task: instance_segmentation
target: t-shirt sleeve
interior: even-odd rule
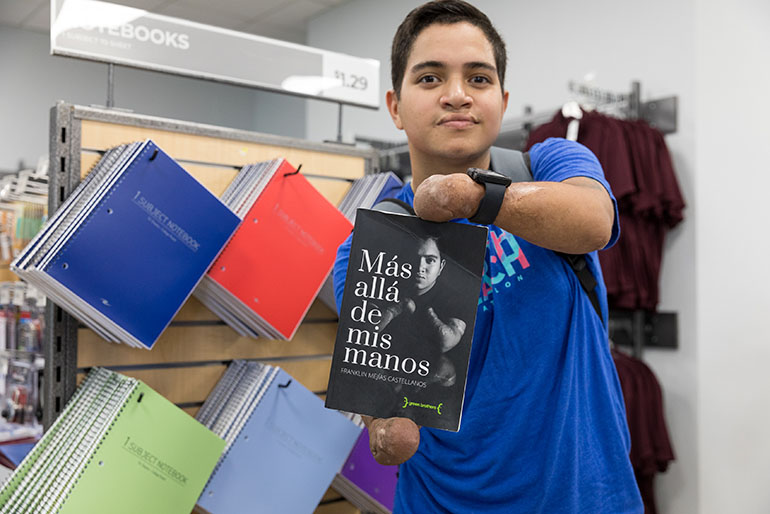
[[[598,181],[608,192],[612,201],[614,210],[614,218],[611,237],[605,249],[614,245],[618,238],[620,233],[618,206],[609,184],[606,180],[601,166],[595,155],[586,147],[580,143],[559,138],[548,138],[544,142],[536,144],[529,150],[533,179],[539,181],[561,182],[574,177],[587,177]]]
[[[352,241],[352,232],[338,248],[337,253],[332,272],[333,281],[333,285],[337,310],[339,313],[341,310],[341,305],[345,282]]]

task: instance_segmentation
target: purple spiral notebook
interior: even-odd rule
[[[369,449],[369,441],[368,430],[364,429],[352,450],[340,473],[346,478],[352,482],[360,489],[389,510],[393,510],[398,466],[385,466],[376,462]]]

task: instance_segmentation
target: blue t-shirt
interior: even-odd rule
[[[587,255],[588,264],[597,280],[604,325],[595,312],[574,271],[555,252],[536,246],[495,226],[489,226],[482,290],[479,299],[460,431],[456,433],[421,427],[419,451],[400,467],[394,513],[504,513],[549,514],[572,513],[600,514],[640,513],[644,510],[629,459],[630,444],[621,389],[610,353],[606,328],[607,308],[606,293],[596,252]],[[585,176],[599,181],[612,194],[596,157],[583,145],[561,139],[550,139],[529,150],[534,181],[560,182],[572,177]],[[340,246],[334,269],[335,295],[340,305],[350,247],[350,238]],[[396,197],[413,205],[411,185],[407,184]],[[619,236],[617,207],[614,196],[615,220],[608,248]]]

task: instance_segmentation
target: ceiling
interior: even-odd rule
[[[154,0],[118,0],[113,2],[146,10],[151,12],[259,35],[299,43],[305,43],[307,22],[312,18],[333,7],[351,0]],[[0,0],[0,24],[36,31],[48,32],[50,23],[50,0]]]

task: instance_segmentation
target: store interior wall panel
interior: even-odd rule
[[[342,178],[353,179],[363,176],[365,168],[365,159],[356,156],[285,146],[264,144],[237,140],[231,140],[201,135],[180,133],[156,128],[146,128],[94,120],[82,120],[81,146],[86,149],[97,149],[101,150],[117,145],[150,138],[167,153],[178,160],[217,164],[223,166],[239,166],[284,156],[294,167],[302,163],[304,173]]]
[[[263,338],[255,339],[241,336],[225,325],[181,326],[170,326],[162,335],[152,350],[134,348],[127,345],[107,343],[94,332],[84,328],[79,330],[78,365],[80,369],[96,366],[146,366],[162,363],[174,364],[217,361],[239,359],[265,359],[331,356],[336,330],[336,323],[306,323],[300,326],[292,341],[274,340]]]
[[[278,341],[264,338],[254,339],[240,336],[192,296],[185,304],[151,350],[136,349],[126,345],[106,342],[88,328],[78,328],[77,383],[81,382],[90,367],[104,366],[141,380],[194,416],[226,369],[227,363],[234,359],[251,359],[281,367],[296,380],[323,399],[326,391],[337,324],[336,314],[319,301],[314,302],[292,340]],[[151,138],[214,194],[220,195],[237,173],[237,168],[246,164],[284,156],[294,167],[302,164],[302,174],[313,175],[309,180],[333,204],[338,205],[354,179],[362,176],[372,168],[367,158],[337,147],[325,152],[317,144],[302,148],[302,141],[284,145],[224,138],[159,128],[109,122],[86,118],[80,120],[80,177],[84,177],[98,160],[102,151],[119,144]],[[352,514],[360,511],[332,491],[333,496],[321,503],[316,512],[327,514]]]

